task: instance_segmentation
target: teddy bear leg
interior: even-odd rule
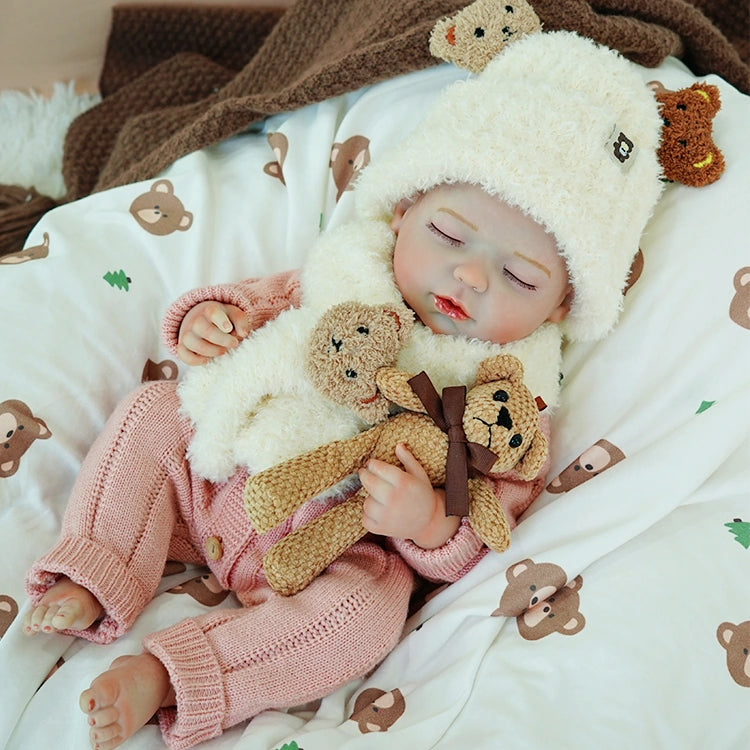
[[[279,593],[286,596],[294,594],[303,589],[332,562],[367,533],[362,524],[362,510],[365,494],[361,490],[350,499],[332,508],[322,515],[288,535],[275,544],[264,556],[264,570],[270,586]]]
[[[469,479],[469,521],[473,529],[487,546],[500,554],[510,546],[510,528],[506,516],[495,495],[485,483],[479,479]]]

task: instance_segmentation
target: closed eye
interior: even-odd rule
[[[520,287],[526,289],[531,290],[535,290],[536,286],[528,283],[524,281],[512,273],[508,268],[504,266],[503,269],[503,273],[508,280]]]
[[[460,240],[447,234],[438,228],[432,221],[427,224],[427,228],[440,239],[450,245],[456,247],[462,246],[463,242]]]

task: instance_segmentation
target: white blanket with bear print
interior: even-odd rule
[[[516,529],[508,553],[491,553],[456,585],[420,592],[401,643],[374,672],[314,704],[287,711],[267,711],[204,745],[213,750],[329,750],[333,748],[574,748],[582,750],[688,747],[737,750],[750,738],[750,309],[750,248],[747,222],[750,164],[746,135],[750,101],[716,76],[706,77],[721,90],[722,106],[714,121],[714,139],[726,156],[727,170],[718,182],[700,189],[669,184],[643,239],[644,271],[629,293],[619,328],[602,343],[571,346],[563,354],[561,403],[553,419],[551,483]],[[466,74],[444,65],[293,112],[175,163],[159,179],[104,192],[50,212],[31,233],[25,251],[0,263],[0,312],[4,323],[0,375],[0,545],[0,748],[87,747],[88,726],[76,706],[78,693],[119,654],[137,651],[143,634],[232,601],[203,570],[173,566],[132,632],[104,648],[59,636],[30,640],[22,635],[23,576],[30,563],[53,542],[80,462],[117,401],[143,379],[185,375],[159,341],[159,321],[168,304],[189,288],[300,266],[321,228],[341,224],[351,217],[350,177],[413,126],[439,88]],[[670,58],[658,69],[641,72],[673,89],[689,86],[697,79],[680,63]],[[157,727],[149,724],[127,743],[128,750],[152,750],[163,746]]]

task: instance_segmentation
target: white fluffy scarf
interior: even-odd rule
[[[302,307],[287,310],[248,337],[237,349],[201,367],[191,369],[179,388],[183,411],[196,427],[189,453],[192,469],[211,481],[224,481],[241,465],[254,472],[331,441],[349,437],[369,426],[347,408],[334,404],[315,390],[305,375],[304,353],[309,335],[321,314],[333,304],[353,299],[370,304],[403,304],[392,274],[393,233],[386,221],[354,220],[320,236],[302,272]],[[426,371],[438,390],[453,384],[472,385],[479,361],[502,351],[513,354],[524,363],[526,385],[550,407],[557,405],[561,350],[561,334],[558,325],[547,323],[523,340],[502,346],[460,337],[435,334],[419,322],[397,359],[400,367],[412,372]]]

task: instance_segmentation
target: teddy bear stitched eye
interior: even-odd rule
[[[345,371],[346,378],[347,377],[352,379],[357,378],[358,374],[356,370],[349,368]]]
[[[678,143],[684,147],[688,146],[687,145],[687,141],[679,138]]]
[[[509,441],[509,446],[513,448],[519,447],[522,443],[523,439],[520,434],[514,434],[512,438]]]
[[[356,330],[358,331],[357,332],[363,335],[368,335],[369,333],[369,328],[365,326],[359,326]]]
[[[500,389],[493,394],[493,400],[501,402],[507,402],[509,398],[508,393],[504,390]]]
[[[479,27],[477,27],[474,32],[475,37],[480,38],[484,36],[485,32],[483,28]]]
[[[508,5],[505,6],[505,11],[509,13],[513,13],[514,10],[512,6]]]
[[[687,107],[685,104],[677,104],[675,108],[682,111],[686,111]]]

